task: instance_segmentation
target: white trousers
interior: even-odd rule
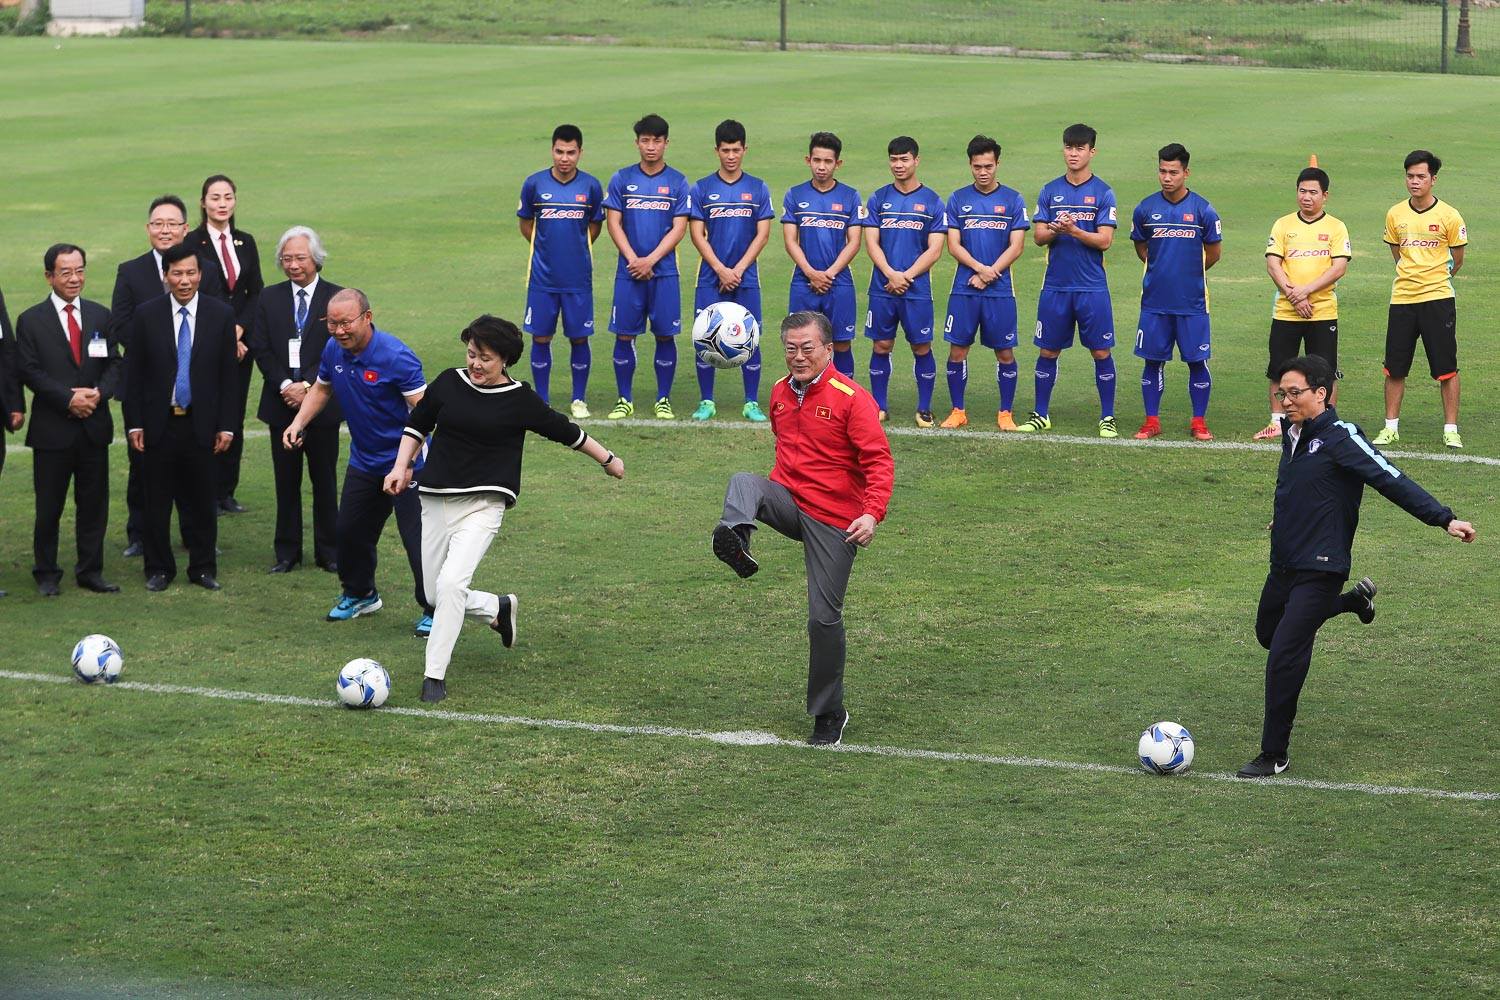
[[[432,629],[426,644],[425,677],[443,680],[465,615],[492,621],[499,612],[499,599],[496,594],[470,589],[471,577],[500,529],[506,505],[497,493],[454,495],[420,494],[422,513],[422,571],[427,600],[434,608]]]

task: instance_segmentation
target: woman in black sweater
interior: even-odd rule
[[[519,361],[525,342],[513,323],[485,314],[474,321],[460,335],[468,350],[465,367],[445,370],[429,384],[422,399],[410,414],[395,464],[384,482],[385,490],[395,496],[412,485],[412,462],[430,433],[431,443],[418,486],[422,508],[422,568],[427,600],[434,607],[432,632],[427,640],[422,701],[437,702],[445,698],[445,675],[465,614],[485,619],[507,649],[516,643],[517,597],[469,589],[473,574],[500,528],[504,513],[519,497],[524,440],[528,430],[588,455],[614,478],[624,478],[624,463],[560,413],[551,409],[528,384],[513,379],[507,370]]]

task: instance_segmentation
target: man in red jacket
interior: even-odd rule
[[[744,578],[753,575],[759,567],[750,554],[750,538],[757,520],[803,544],[808,581],[810,647],[807,710],[816,720],[810,743],[816,746],[838,745],[849,717],[842,700],[846,642],[842,608],[857,547],[868,546],[885,514],[893,487],[894,463],[873,396],[832,367],[833,332],[828,320],[817,312],[793,312],[780,325],[790,375],[776,382],[770,397],[772,429],[776,440],[775,462],[770,478],[737,472],[729,481],[722,517],[712,536],[713,553]]]

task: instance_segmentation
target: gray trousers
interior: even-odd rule
[[[763,477],[744,472],[732,475],[727,488],[721,524],[732,527],[747,526],[754,529],[756,520],[803,544],[807,578],[808,606],[809,664],[807,694],[807,713],[813,716],[843,710],[843,677],[846,654],[846,636],[842,613],[849,579],[858,546],[845,541],[845,532],[814,519],[800,510],[788,489]]]

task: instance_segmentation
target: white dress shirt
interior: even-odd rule
[[[82,332],[81,341],[81,348],[85,347],[90,331],[82,330],[83,325],[81,309],[81,300],[75,299],[70,302],[62,299],[54,292],[48,295],[56,311],[63,334],[64,342],[68,344],[71,352],[71,344],[68,332],[68,315],[65,308],[71,305],[73,309],[73,317]]]
[[[228,229],[217,229],[211,221],[205,224],[215,258],[220,262],[221,270],[223,263],[223,251],[226,246],[234,265],[237,285],[243,273],[239,258],[235,248],[235,240],[232,232]],[[223,243],[219,242],[221,234],[226,238]]]
[[[304,287],[297,286],[295,282],[292,282],[292,320],[293,328],[296,329],[297,314],[299,309],[299,292],[305,291],[307,298],[307,323],[311,323],[317,318],[312,315],[312,304],[320,278],[316,273],[310,283]],[[294,382],[288,378],[282,380],[278,388],[283,391]],[[302,367],[306,367],[308,359],[304,357],[302,361]],[[307,384],[304,378],[303,385]]]

